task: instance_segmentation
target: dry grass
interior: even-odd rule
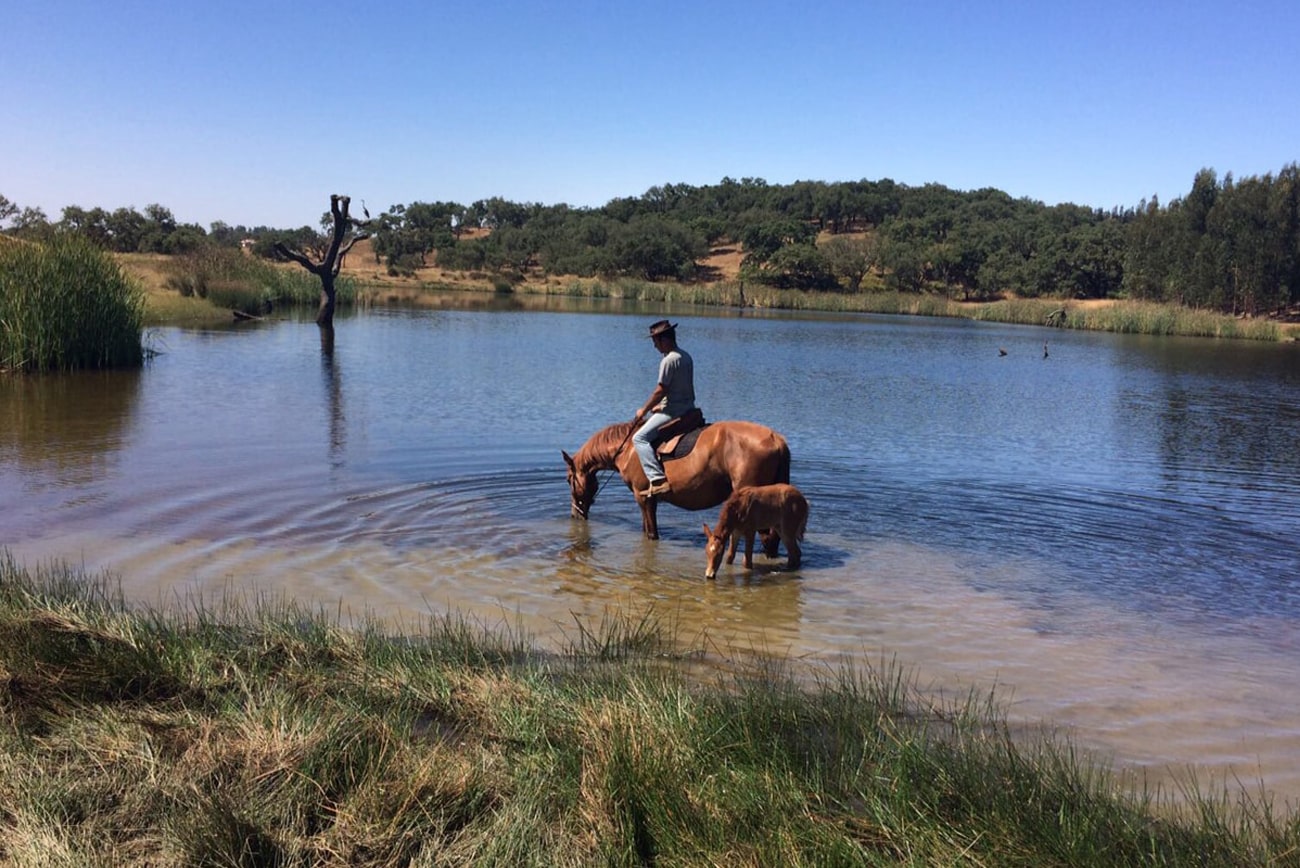
[[[144,320],[147,325],[224,323],[231,321],[230,311],[218,308],[205,299],[194,297],[183,297],[166,283],[177,273],[176,258],[159,254],[131,253],[113,255],[124,273],[143,290],[145,302]]]
[[[438,266],[436,255],[429,257],[429,264],[416,270],[412,276],[390,276],[384,264],[376,261],[370,240],[363,240],[355,245],[345,261],[341,273],[350,275],[362,283],[378,288],[383,293],[397,293],[397,297],[404,297],[403,290],[419,290],[422,285],[443,286],[456,289],[478,290],[491,289],[492,282],[489,276],[469,276],[465,272],[443,269]],[[743,253],[738,244],[724,244],[716,247],[699,263],[708,280],[733,281],[738,278]],[[524,290],[545,291],[546,285],[569,284],[576,278],[565,276],[548,276],[538,272],[526,276]],[[486,234],[485,229],[467,234],[465,238],[473,238]]]
[[[167,289],[166,282],[168,277],[175,273],[174,258],[159,254],[132,253],[128,254],[113,254],[124,272],[137,281],[147,293],[157,293]]]
[[[738,279],[740,268],[744,255],[739,244],[729,244],[714,247],[709,254],[700,264],[708,272],[719,280],[732,281]]]

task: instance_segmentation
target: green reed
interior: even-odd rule
[[[978,305],[971,315],[980,320],[1130,334],[1207,337],[1272,341],[1282,340],[1284,336],[1278,323],[1264,319],[1243,319],[1215,312],[1172,305],[1133,301],[1118,301],[1102,306],[1092,306],[1069,301],[1042,299],[1014,299]]]
[[[1243,319],[1211,311],[1138,302],[1122,302],[1110,307],[1072,313],[1067,310],[1067,327],[1101,330],[1123,333],[1228,338],[1275,341],[1281,339],[1281,330],[1276,322],[1260,319]]]
[[[142,341],[144,294],[108,255],[75,236],[57,236],[47,244],[9,244],[0,246],[0,370],[35,371],[121,368],[141,365],[145,353]]]
[[[60,564],[29,571],[0,550],[0,805],[0,853],[15,864],[212,865],[443,865],[780,864],[1206,865],[1294,864],[1300,841],[1300,819],[1274,814],[1268,801],[1204,796],[1189,787],[1180,800],[1125,788],[1107,771],[1050,733],[1013,735],[992,697],[948,700],[921,694],[896,664],[799,674],[793,661],[731,654],[725,671],[700,667],[700,644],[681,645],[656,615],[607,615],[550,652],[448,614],[404,631],[264,598],[187,605],[169,612],[130,607],[109,575],[89,576]]]

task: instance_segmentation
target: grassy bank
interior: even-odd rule
[[[255,315],[268,313],[279,307],[309,306],[313,308],[319,303],[321,288],[319,278],[297,265],[279,265],[233,250],[218,248],[203,248],[177,259],[166,284],[183,296],[193,296],[206,299],[219,308]],[[341,306],[349,306],[356,301],[356,283],[349,277],[340,277],[336,282],[336,303]]]
[[[1276,341],[1300,338],[1300,326],[1263,318],[1245,319],[1172,305],[1113,300],[1009,299],[983,303],[962,302],[934,293],[902,293],[884,290],[879,281],[868,281],[862,293],[805,292],[742,284],[735,280],[685,284],[624,279],[605,280],[539,276],[512,285],[485,274],[468,275],[428,267],[417,278],[384,276],[366,257],[355,257],[356,266],[345,269],[338,283],[339,305],[377,305],[449,307],[448,296],[512,297],[521,300],[541,296],[780,310],[869,313],[966,318],[982,321],[1134,334],[1171,335]],[[231,309],[256,314],[287,306],[315,307],[319,298],[319,281],[298,266],[273,264],[231,251],[206,251],[186,257],[171,258],[136,254],[120,255],[123,265],[146,288],[148,322],[229,321]]]
[[[173,614],[127,608],[110,581],[57,566],[29,571],[0,554],[0,862],[36,865],[498,865],[769,864],[1211,865],[1296,864],[1300,821],[1274,816],[1268,805],[1192,796],[1180,805],[1126,791],[1059,741],[1013,739],[992,702],[976,699],[937,709],[893,670],[830,673],[810,686],[769,664],[724,677],[687,676],[687,659],[655,616],[617,617],[576,630],[566,650],[543,655],[520,637],[489,633],[450,616],[399,636],[374,623],[344,627],[337,618],[284,603],[197,605]]]
[[[258,317],[289,308],[315,309],[320,299],[320,281],[297,265],[276,264],[249,256],[235,250],[208,248],[181,256],[170,257],[153,254],[117,254],[116,258],[143,292],[145,299],[145,321],[150,324],[200,325],[230,323],[235,312]],[[336,283],[337,303],[344,308],[360,301],[357,281],[351,277],[341,277]]]
[[[1263,318],[1247,319],[1171,305],[1121,300],[1089,301],[1052,299],[1010,299],[979,303],[964,302],[929,293],[904,293],[875,289],[855,294],[788,290],[740,285],[734,282],[685,285],[626,280],[608,282],[571,280],[521,285],[516,292],[643,301],[782,310],[866,313],[963,318],[984,321],[1058,328],[1148,335],[1208,337],[1270,341],[1289,340],[1300,334],[1294,326]]]

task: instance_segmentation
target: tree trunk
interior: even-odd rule
[[[301,251],[291,249],[282,243],[276,243],[275,249],[280,255],[299,264],[318,277],[321,283],[321,298],[316,321],[319,327],[332,330],[336,301],[335,282],[345,257],[355,243],[368,237],[368,232],[360,232],[348,237],[353,228],[368,225],[349,217],[350,197],[336,194],[329,197],[333,224],[328,245],[318,260],[313,260]],[[332,333],[329,341],[332,347]]]
[[[336,307],[336,293],[333,276],[327,272],[323,272],[318,275],[321,282],[320,300],[316,320],[317,325],[324,329],[329,328],[332,332],[333,320]]]

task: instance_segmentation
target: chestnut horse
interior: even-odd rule
[[[699,510],[718,506],[738,487],[789,482],[790,452],[785,438],[767,427],[747,421],[722,421],[708,424],[702,430],[692,450],[684,457],[666,460],[663,465],[672,492],[653,498],[636,497],[642,512],[643,530],[649,539],[658,539],[657,504],[661,500],[684,509]],[[561,450],[568,469],[567,477],[571,495],[571,513],[574,518],[586,519],[598,491],[598,471],[616,469],[634,494],[646,490],[648,481],[630,441],[635,423],[625,422],[610,425],[593,434],[573,456]]]
[[[776,528],[787,549],[787,568],[796,570],[801,564],[801,541],[805,533],[810,504],[798,489],[789,484],[774,484],[766,486],[737,488],[723,505],[714,531],[705,523],[703,529],[706,536],[706,580],[715,578],[727,545],[726,563],[733,564],[740,538],[745,538],[744,568],[753,569],[752,555],[755,534],[763,528]]]

